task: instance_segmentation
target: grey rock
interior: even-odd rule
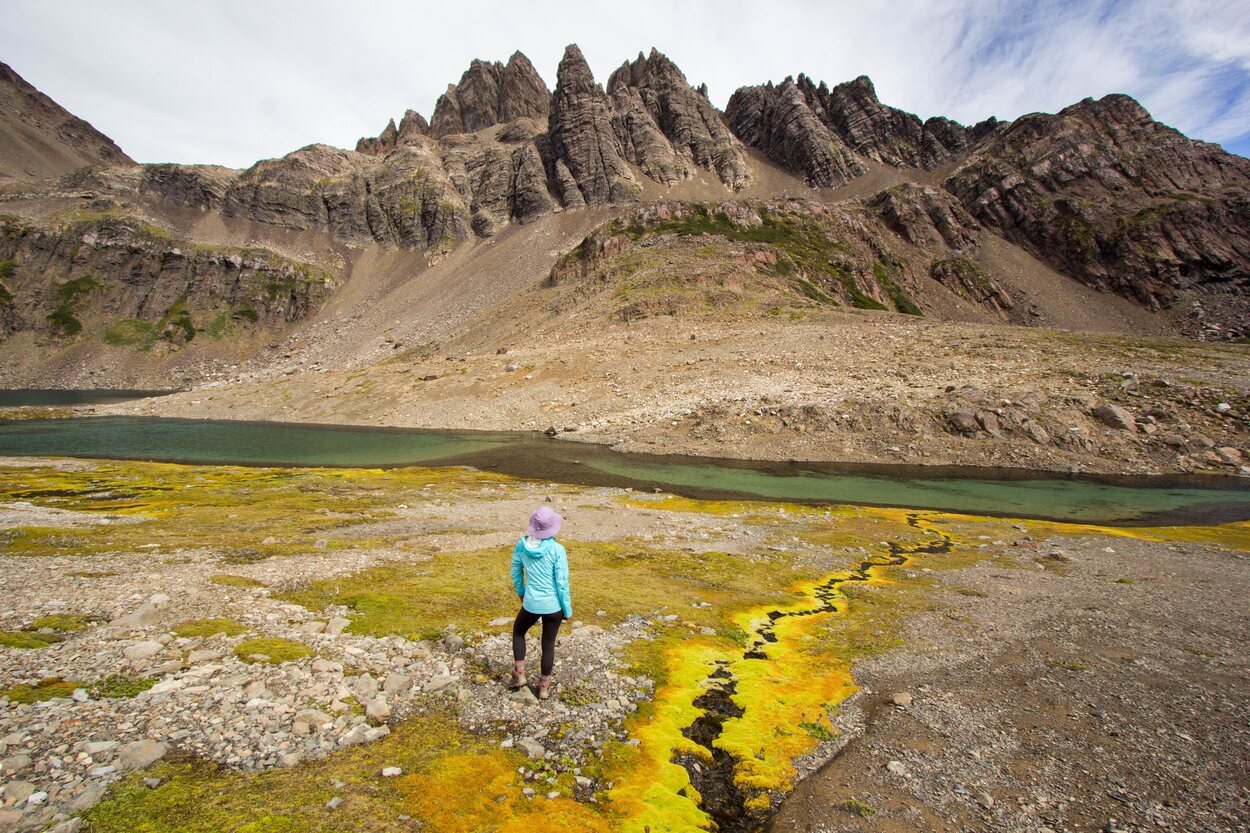
[[[368,702],[365,709],[366,717],[371,720],[380,721],[384,721],[391,716],[392,710],[390,706],[384,698],[378,697]]]
[[[424,690],[428,692],[435,692],[443,690],[454,683],[456,679],[455,675],[449,674],[442,674],[434,677],[425,683]]]
[[[30,756],[24,753],[20,753],[11,756],[0,761],[0,770],[7,774],[21,772],[29,768],[32,764],[32,760]]]
[[[168,750],[167,745],[150,740],[142,740],[125,744],[118,749],[115,765],[118,771],[125,772],[137,769],[143,769],[164,757]]]
[[[308,709],[298,712],[295,717],[295,720],[306,724],[311,727],[319,728],[333,723],[333,719],[322,711],[314,709]]]
[[[412,681],[410,676],[396,672],[389,672],[386,677],[383,684],[383,691],[388,695],[394,695],[408,690],[411,686]]]
[[[350,620],[342,617],[333,617],[327,624],[324,632],[332,636],[338,636],[351,624]]]
[[[515,744],[516,748],[526,753],[527,757],[533,760],[541,759],[545,754],[546,750],[544,746],[535,739],[526,737],[518,739]]]
[[[1137,432],[1137,423],[1132,414],[1120,406],[1105,402],[1092,410],[1091,415],[1104,424],[1110,427],[1135,433]]]
[[[140,662],[149,659],[162,651],[164,647],[161,643],[153,641],[144,641],[129,646],[123,649],[123,655],[129,660],[133,662]]]
[[[111,621],[110,625],[122,628],[139,628],[154,625],[159,623],[161,615],[157,607],[149,602],[141,605],[130,613],[119,617]]]

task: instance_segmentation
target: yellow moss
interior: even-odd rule
[[[436,767],[398,779],[397,788],[432,833],[531,833],[536,830],[556,830],[574,833],[605,833],[613,829],[604,817],[590,808],[566,797],[528,799],[521,793],[524,783],[517,770],[521,758],[514,753],[493,750],[479,753],[459,753],[443,758]]]
[[[214,584],[225,586],[241,587],[248,588],[257,588],[266,586],[263,582],[246,576],[227,574],[217,574],[210,577],[209,581]]]

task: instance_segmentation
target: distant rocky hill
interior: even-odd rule
[[[569,46],[550,91],[527,57],[517,52],[505,63],[478,60],[440,97],[429,120],[412,110],[351,150],[314,144],[241,171],[198,165],[136,165],[108,140],[0,65],[0,178],[0,212],[15,218],[3,226],[3,317],[7,333],[33,330],[53,339],[101,337],[89,326],[73,337],[47,320],[63,283],[79,276],[84,265],[69,246],[43,243],[77,231],[81,210],[168,236],[185,261],[196,245],[269,252],[269,259],[324,270],[327,279],[297,304],[260,310],[247,286],[234,286],[191,322],[201,332],[247,297],[258,319],[234,318],[236,332],[280,334],[314,317],[340,286],[360,286],[361,297],[377,292],[377,252],[412,253],[395,275],[414,274],[472,242],[540,221],[554,225],[549,245],[566,252],[583,240],[559,215],[589,210],[606,223],[656,199],[684,201],[715,221],[704,233],[724,236],[718,220],[741,212],[718,203],[806,197],[785,211],[843,239],[820,261],[785,256],[798,279],[838,303],[942,317],[968,300],[1000,320],[1082,327],[1077,318],[1045,317],[1009,278],[1004,252],[1018,265],[1031,258],[1081,284],[1117,294],[1149,310],[1166,311],[1168,329],[1206,338],[1233,339],[1250,333],[1250,161],[1161,125],[1125,95],[1082,101],[1056,114],[1029,114],[1009,123],[990,118],[970,127],[939,116],[925,120],[881,103],[866,76],[830,87],[804,75],[736,91],[722,114],[670,59],[654,50],[624,63],[600,85],[577,46]],[[134,308],[102,289],[97,304],[159,328],[174,303]],[[144,244],[149,261],[136,271],[163,276],[169,255]],[[527,279],[536,284],[560,257],[557,251]],[[190,294],[203,299],[199,278],[189,279]],[[605,224],[587,245],[614,235]],[[335,311],[368,316],[372,306]],[[694,248],[716,258],[717,247]]]
[[[0,182],[55,177],[83,167],[135,163],[111,141],[88,123],[66,111],[50,98],[33,87],[7,65],[0,62]]]

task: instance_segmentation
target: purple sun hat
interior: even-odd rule
[[[549,507],[543,506],[532,512],[527,529],[527,536],[542,539],[554,537],[559,532],[563,518]]]

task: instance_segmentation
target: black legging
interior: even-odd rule
[[[543,624],[541,642],[542,649],[541,660],[541,674],[550,675],[553,669],[556,637],[563,618],[562,612],[538,615],[530,612],[522,607],[514,621],[513,630],[513,647],[515,660],[520,661],[526,658],[526,635],[530,628],[541,618]]]

